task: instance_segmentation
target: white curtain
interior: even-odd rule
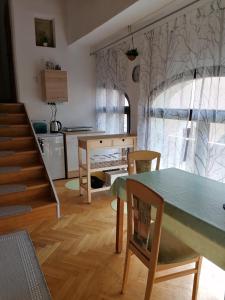
[[[140,149],[149,149],[161,152],[162,156],[161,168],[175,167],[220,181],[225,182],[225,0],[208,1],[204,0],[200,4],[177,16],[169,19],[165,22],[153,28],[144,36],[143,47],[143,53],[141,61],[140,90],[138,136],[138,141]]]
[[[125,42],[106,50],[99,51],[96,55],[97,84],[96,99],[96,109],[97,129],[104,131],[109,134],[122,133],[124,132],[124,115],[125,97],[124,97],[126,89],[127,77],[128,60],[125,53],[130,46]]]

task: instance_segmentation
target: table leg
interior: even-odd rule
[[[121,253],[123,244],[123,228],[124,210],[124,201],[117,197],[117,212],[116,229],[116,253]]]

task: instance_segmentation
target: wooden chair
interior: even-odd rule
[[[144,300],[149,300],[152,294],[153,284],[156,283],[187,275],[194,274],[194,280],[192,296],[193,300],[197,299],[197,294],[202,258],[195,252],[171,234],[162,228],[162,220],[164,205],[164,201],[162,197],[146,186],[139,182],[128,178],[127,183],[128,215],[127,234],[127,245],[122,290],[121,292],[124,293],[127,281],[131,254],[135,254],[144,264],[149,269],[148,273],[147,284]],[[186,266],[195,263],[184,270],[177,271],[172,269],[182,266]],[[158,276],[158,272],[162,271],[170,269],[170,274]]]
[[[152,165],[152,161],[156,159],[156,170],[159,170],[160,164],[160,160],[161,154],[158,152],[141,150],[139,151],[129,152],[128,155],[128,171],[129,175],[133,174],[138,173],[148,172],[151,171]]]

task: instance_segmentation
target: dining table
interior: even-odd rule
[[[161,195],[164,200],[163,226],[171,233],[198,253],[211,261],[224,270],[225,270],[225,210],[224,206],[225,200],[225,184],[217,181],[175,168],[169,168],[161,170],[131,175],[117,178],[111,187],[111,194],[117,197],[117,211],[116,234],[116,252],[121,253],[123,245],[124,204],[126,200],[126,180],[129,178],[139,181]]]

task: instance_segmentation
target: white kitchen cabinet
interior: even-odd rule
[[[53,180],[56,179],[60,179],[65,178],[65,169],[64,148],[64,142],[63,135],[59,133],[57,134],[38,134],[38,139],[41,149],[44,161],[48,170],[49,174]]]

